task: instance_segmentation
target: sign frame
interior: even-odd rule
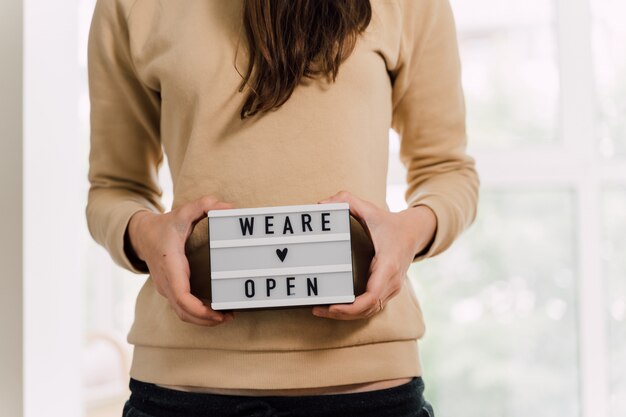
[[[207,216],[209,264],[210,262],[209,275],[211,290],[211,308],[216,311],[225,310],[245,310],[301,307],[342,303],[352,303],[355,299],[354,255],[352,249],[352,240],[350,224],[350,214],[348,202],[339,203],[324,203],[300,205],[291,205],[209,210]],[[347,243],[349,250],[349,260],[340,264],[331,264],[296,266],[277,268],[254,268],[231,271],[213,271],[214,249],[230,248],[258,247],[281,244],[333,243],[331,242]],[[347,233],[317,233],[270,237],[251,237],[232,239],[214,239],[211,235],[211,222],[221,218],[236,218],[242,216],[300,215],[331,211],[339,211],[344,212],[347,227]],[[315,281],[317,289],[317,274],[336,274],[350,272],[350,285],[346,287],[348,277],[342,276],[342,290],[350,290],[338,295],[307,297],[269,299],[269,288],[268,297],[264,299],[216,302],[214,295],[217,280],[226,279],[261,278],[272,279],[291,279],[297,275],[316,274]],[[277,254],[282,262],[285,255]],[[307,278],[307,291],[310,279]]]

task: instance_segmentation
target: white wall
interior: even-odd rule
[[[84,181],[80,167],[83,154],[78,132],[78,92],[80,77],[78,61],[78,0],[55,2],[43,0],[26,0],[24,4],[24,213],[24,417],[51,416],[77,417],[82,415],[81,377],[80,372],[83,279],[80,275],[81,258],[77,232],[84,222],[84,206],[80,190]]]

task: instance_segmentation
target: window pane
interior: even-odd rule
[[[544,144],[556,141],[559,89],[559,79],[557,62],[553,2],[544,0],[531,0],[522,2],[509,0],[452,0],[460,38],[464,85],[468,107],[468,131],[470,136],[469,147],[503,149]]]
[[[576,290],[574,212],[574,195],[566,190],[542,191],[506,191],[487,189],[482,192],[477,221],[451,248],[440,256],[412,265],[411,275],[425,315],[426,333],[420,345],[423,358],[426,395],[441,416],[488,417],[526,417],[579,416]]]
[[[626,256],[626,216],[626,187],[607,189],[604,195],[604,225],[605,247],[603,251],[606,275],[608,279],[607,306],[609,338],[610,402],[611,417],[621,417],[626,415]]]
[[[626,2],[622,0],[592,0],[593,26],[593,47],[599,111],[599,130],[600,148],[602,155],[609,158],[617,156],[626,158],[626,93],[626,26],[623,21],[626,14]]]

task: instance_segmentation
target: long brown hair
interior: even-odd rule
[[[239,89],[240,93],[247,83],[251,90],[247,97],[240,114],[241,119],[282,105],[290,96],[303,77],[311,78],[322,75],[335,81],[340,64],[351,54],[356,43],[358,35],[368,26],[372,15],[370,0],[244,0],[243,13],[243,20],[250,53],[247,72]],[[251,80],[254,67],[256,71]]]

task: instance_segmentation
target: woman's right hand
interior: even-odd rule
[[[129,240],[136,255],[147,264],[150,275],[159,294],[168,299],[169,303],[182,321],[208,326],[214,326],[234,319],[234,312],[223,313],[214,310],[190,293],[190,268],[185,252],[185,244],[197,222],[206,217],[208,210],[234,208],[232,204],[220,201],[212,196],[206,196],[180,206],[170,212],[159,214],[145,210],[137,212],[131,217],[128,227]]]

